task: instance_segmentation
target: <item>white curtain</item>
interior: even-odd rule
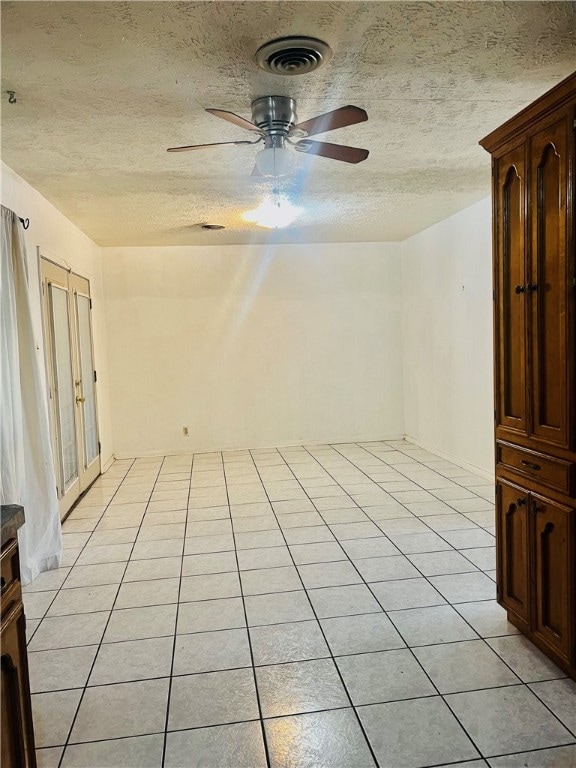
[[[62,539],[50,435],[46,394],[41,373],[41,358],[34,339],[24,236],[18,217],[11,211],[1,206],[0,334],[0,503],[5,504],[21,504],[24,508],[26,521],[19,534],[21,577],[24,585],[33,580],[40,572],[58,567],[62,549]]]

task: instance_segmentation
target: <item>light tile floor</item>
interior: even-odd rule
[[[42,575],[25,590],[30,669],[39,767],[90,768],[368,768],[451,766],[576,766],[576,685],[509,625],[495,601],[493,487],[487,481],[406,442],[394,441],[217,453],[117,461],[73,511],[64,526],[65,551],[61,569]]]

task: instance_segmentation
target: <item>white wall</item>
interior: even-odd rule
[[[49,257],[90,279],[94,308],[94,333],[103,465],[113,456],[344,440],[366,440],[406,435],[425,447],[491,474],[493,470],[493,443],[490,203],[487,199],[410,238],[405,243],[151,248],[100,248],[23,180],[3,164],[1,202],[32,222],[26,234],[36,338],[43,363],[41,310],[37,266],[37,245]],[[190,428],[190,438],[182,436],[184,424]]]
[[[30,226],[26,233],[28,264],[34,327],[41,367],[44,371],[44,357],[40,287],[38,270],[37,247],[46,256],[90,280],[93,303],[93,327],[95,362],[98,373],[98,403],[100,438],[102,445],[102,466],[106,466],[113,454],[107,370],[108,366],[102,292],[101,249],[62,214],[38,192],[2,162],[1,169],[1,192],[0,197],[2,204],[24,218],[29,218]]]
[[[404,371],[406,435],[420,445],[483,471],[488,476],[493,475],[493,390],[491,238],[491,199],[486,199],[402,242]]]
[[[385,438],[404,435],[401,330],[401,268],[398,244],[366,244],[135,248],[103,248],[103,267],[110,368],[110,383],[116,454],[123,457],[139,454],[279,445],[292,443]],[[190,438],[183,437],[182,426],[189,426]]]

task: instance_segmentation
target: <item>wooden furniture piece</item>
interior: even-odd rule
[[[480,142],[492,156],[495,387],[497,587],[497,599],[507,610],[509,620],[572,677],[576,677],[576,313],[575,168],[576,72]]]
[[[0,558],[1,576],[0,606],[1,682],[1,768],[36,768],[36,761],[28,671],[25,626],[20,579],[17,531],[24,522],[24,512],[22,506],[9,505],[1,507],[1,554]]]

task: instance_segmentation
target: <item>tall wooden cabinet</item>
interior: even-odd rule
[[[36,760],[26,644],[26,626],[22,598],[17,531],[25,521],[23,507],[16,505],[2,505],[0,532],[1,539],[0,562],[1,581],[0,594],[0,623],[1,675],[0,680],[1,722],[0,743],[2,768],[36,768]]]
[[[492,156],[493,203],[495,402],[497,553],[497,592],[499,602],[507,609],[509,620],[564,669],[576,678],[576,242],[575,236],[576,72],[480,142]]]

